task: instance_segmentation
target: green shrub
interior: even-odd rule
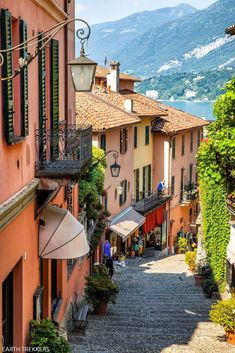
[[[196,251],[189,251],[185,253],[185,260],[186,264],[190,267],[190,270],[194,271],[196,266],[196,253],[197,255]]]
[[[41,348],[41,351],[46,348],[50,353],[70,353],[70,348],[68,343],[63,337],[59,337],[56,327],[52,320],[48,319],[42,320],[30,320],[30,333],[29,337],[30,341],[30,347]]]
[[[107,268],[103,265],[94,266],[94,273],[90,276],[86,277],[85,297],[88,303],[90,303],[95,307],[102,303],[108,303],[110,302],[114,304],[116,300],[117,295],[119,291],[117,286],[111,279],[108,273]]]
[[[179,249],[180,253],[184,253],[188,250],[187,239],[183,238],[180,238],[178,241]]]
[[[235,331],[235,300],[234,298],[226,300],[220,301],[215,304],[213,304],[209,314],[211,320],[216,323],[221,325],[224,328],[225,332],[231,331]]]

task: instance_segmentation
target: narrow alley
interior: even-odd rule
[[[227,353],[235,351],[226,345],[222,328],[211,323],[208,318],[208,311],[213,301],[205,298],[201,288],[195,286],[193,277],[184,262],[184,255],[177,255],[157,260],[150,259],[140,260],[130,260],[126,269],[122,269],[115,274],[115,280],[119,284],[120,290],[117,303],[109,306],[108,316],[99,316],[89,315],[89,321],[85,336],[74,332],[69,338],[73,353],[174,353]]]

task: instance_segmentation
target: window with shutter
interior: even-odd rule
[[[146,188],[146,167],[143,167],[143,198],[145,198]]]
[[[100,138],[100,144],[101,150],[102,148],[105,153],[106,151],[106,135],[104,134],[102,134]]]
[[[182,135],[182,148],[181,153],[183,157],[185,153],[185,135]]]
[[[125,153],[127,151],[128,147],[128,130],[126,129],[124,129],[124,133],[125,145]]]
[[[175,137],[173,137],[172,140],[172,159],[175,159],[175,155],[176,141]]]
[[[6,80],[2,82],[3,106],[3,114],[5,133],[5,137],[8,144],[11,144],[14,140],[14,121],[13,88],[13,80]],[[8,10],[2,9],[1,12],[1,26],[2,34],[1,32],[2,45],[2,49],[10,49],[12,46],[12,19],[11,14]],[[2,76],[7,77],[12,76],[13,72],[12,57],[12,52],[3,53],[4,58],[4,62],[2,68]]]
[[[128,132],[126,128],[120,130],[120,153],[123,154],[127,151],[128,145]]]
[[[138,203],[139,199],[139,169],[135,169],[137,170],[134,170],[135,184],[135,201],[137,201]]]
[[[201,132],[199,128],[198,133],[198,138],[197,145],[199,148],[201,141]]]
[[[28,68],[27,66],[21,71],[20,76],[20,83],[21,89],[20,93],[21,109],[21,126],[22,136],[27,136],[29,133],[29,124],[28,111],[29,113],[28,104]],[[20,42],[22,43],[26,41],[27,39],[27,25],[25,21],[21,20],[20,20],[19,24],[20,28]],[[22,50],[21,48],[20,54],[22,58],[26,58],[27,56],[27,46],[25,46]]]
[[[190,152],[194,151],[193,150],[193,131],[191,131],[190,134]]]
[[[193,170],[193,166],[194,165],[190,164],[189,169],[189,183],[192,184]]]
[[[171,195],[173,196],[175,192],[175,176],[172,176],[171,179]]]
[[[40,135],[39,148],[39,152],[40,160],[46,160],[46,55],[45,48],[43,48],[43,49],[39,51],[38,60],[39,85],[39,129],[43,130],[42,131]],[[42,40],[39,45],[39,49],[43,45],[44,41],[44,35],[42,34],[39,36],[39,40]]]
[[[137,148],[138,142],[138,128],[136,127],[134,127],[134,148]]]
[[[148,165],[148,195],[152,194],[151,193],[151,165]]]
[[[55,39],[52,39],[51,42],[51,97],[51,128],[54,130],[58,130],[59,126],[59,41]],[[53,139],[51,145],[51,156],[52,160],[54,160],[58,158],[59,152],[59,143],[57,139]]]
[[[145,145],[149,145],[149,136],[150,138],[149,134],[150,136],[149,130],[150,132],[149,127],[150,126],[145,126]]]

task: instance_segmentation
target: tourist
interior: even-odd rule
[[[108,240],[106,240],[104,246],[104,253],[103,251],[104,256],[108,257],[108,259],[111,255],[111,246]]]
[[[139,255],[139,246],[137,240],[134,244],[133,248],[135,253],[135,257],[138,257]]]

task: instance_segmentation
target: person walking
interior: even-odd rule
[[[135,257],[138,257],[139,255],[139,247],[138,242],[137,240],[134,244],[133,249],[135,253]]]
[[[106,240],[104,245],[104,249],[103,253],[104,257],[108,257],[108,259],[111,255],[111,246],[108,240]]]

